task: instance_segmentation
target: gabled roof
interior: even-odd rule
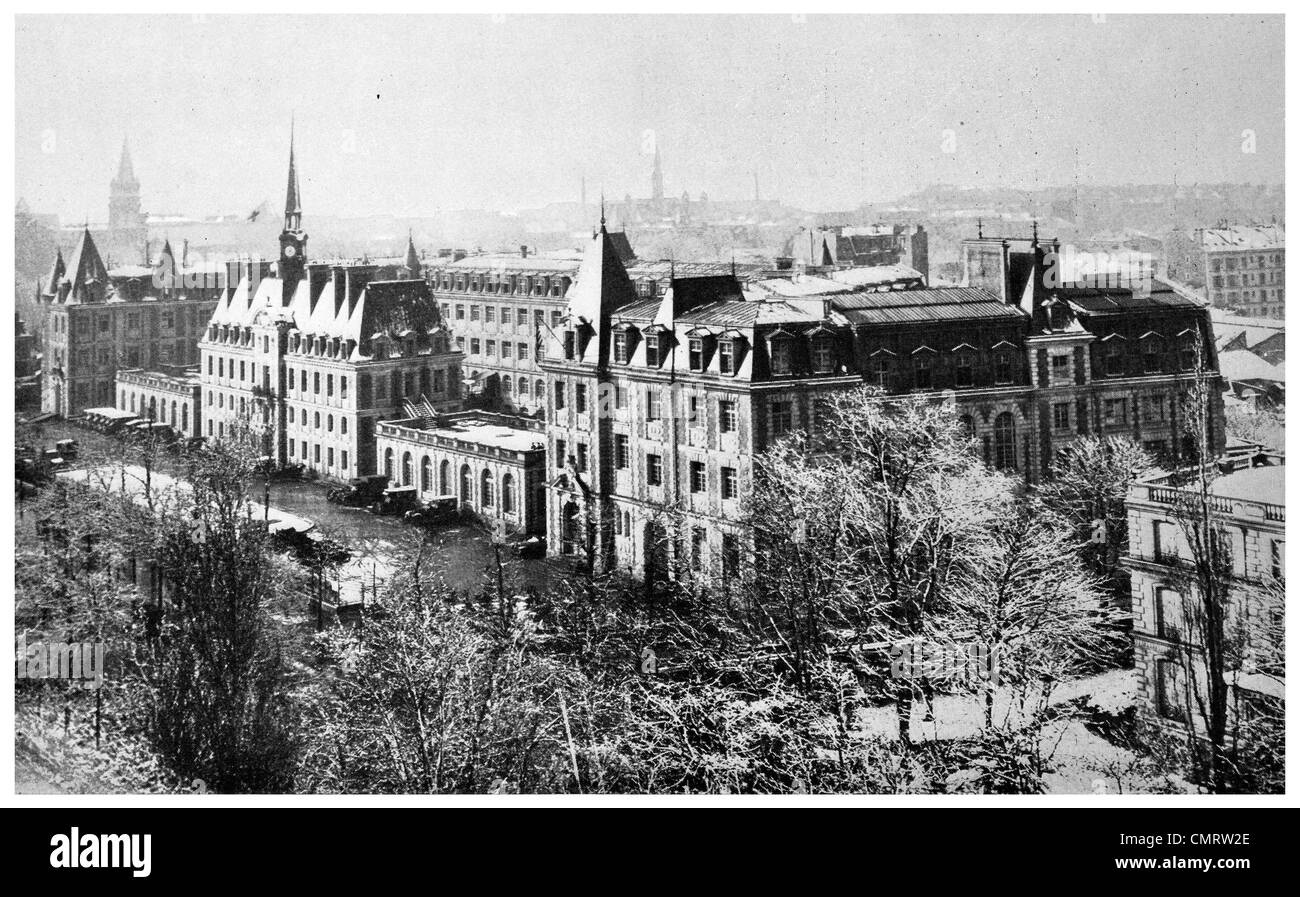
[[[78,303],[88,301],[102,301],[109,281],[108,273],[87,227],[83,232],[67,264],[66,277],[72,287],[67,299],[68,303]]]

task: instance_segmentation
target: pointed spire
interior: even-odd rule
[[[92,302],[103,301],[108,284],[107,268],[101,258],[88,227],[85,227],[67,266],[67,276],[72,289],[67,301],[78,302]]]
[[[606,225],[605,195],[602,188],[600,202],[600,225],[602,230],[604,230]]]
[[[301,216],[302,212],[298,176],[296,165],[294,139],[294,122],[291,118],[291,134],[288,179],[285,209],[285,231],[296,231],[301,229]]]
[[[408,227],[408,245],[406,253],[405,266],[411,279],[419,277],[421,270],[421,264],[417,253],[413,243],[412,231]]]
[[[120,188],[138,187],[138,182],[134,174],[133,165],[127,138],[124,136],[120,158],[118,174],[114,181],[114,185]]]

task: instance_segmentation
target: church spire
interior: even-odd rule
[[[285,231],[301,231],[301,217],[302,213],[299,186],[294,147],[294,126],[291,120],[291,133],[288,178],[285,209]]]
[[[414,246],[412,232],[408,228],[408,244],[404,266],[408,272],[408,276],[412,279],[418,279],[421,272],[421,265],[418,254]]]
[[[656,202],[662,202],[664,198],[664,194],[663,175],[659,147],[656,139],[655,145],[654,158],[654,165],[652,175],[652,199]]]
[[[119,169],[114,185],[123,188],[138,187],[138,182],[134,174],[132,158],[130,153],[128,140],[124,136],[119,165]]]

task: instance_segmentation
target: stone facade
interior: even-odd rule
[[[500,521],[510,531],[536,535],[545,531],[545,497],[546,453],[542,423],[517,417],[478,411],[467,411],[458,413],[380,422],[377,431],[378,472],[389,475],[391,485],[416,487],[420,501],[442,496],[456,495],[461,506],[490,521]]]
[[[114,378],[119,369],[181,367],[198,363],[197,341],[226,284],[223,271],[182,271],[167,244],[154,267],[106,268],[89,230],[84,230],[66,265],[60,251],[41,289],[41,301],[50,306],[45,325],[41,409],[67,417],[78,415],[86,407],[115,405]]]
[[[1187,688],[1195,683],[1204,696],[1205,662],[1193,663],[1198,646],[1187,629],[1183,602],[1196,600],[1189,569],[1193,559],[1180,518],[1189,506],[1187,487],[1172,486],[1165,474],[1132,485],[1127,499],[1129,546],[1125,564],[1131,573],[1134,657],[1141,708],[1148,717],[1165,725],[1185,726],[1189,716]],[[1249,467],[1222,476],[1212,483],[1211,510],[1231,552],[1232,600],[1227,629],[1247,635],[1243,662],[1231,674],[1235,683],[1245,690],[1272,694],[1283,686],[1280,675],[1271,669],[1266,641],[1274,628],[1280,633],[1282,583],[1285,577],[1285,506],[1281,504],[1285,469],[1276,456],[1265,460],[1280,466]]]
[[[461,354],[453,349],[426,281],[420,279],[412,246],[404,266],[346,263],[308,264],[306,235],[303,231],[296,168],[291,147],[289,184],[279,260],[273,267],[264,263],[234,263],[229,278],[231,285],[213,311],[200,344],[205,438],[223,439],[244,431],[252,434],[279,464],[300,464],[319,476],[342,480],[375,472],[375,434],[378,421],[408,416],[417,401],[441,412],[459,410]]]
[[[142,419],[167,424],[180,438],[195,438],[202,435],[201,416],[201,382],[196,368],[178,374],[137,369],[119,371],[116,377],[118,409],[131,412]]]
[[[1046,476],[1056,452],[1084,434],[1129,435],[1173,459],[1185,458],[1190,448],[1180,437],[1182,397],[1214,357],[1205,308],[1158,284],[1149,292],[1050,282],[1052,244],[979,239],[968,248],[977,261],[964,287],[945,289],[829,286],[777,295],[770,283],[745,284],[731,275],[673,276],[662,295],[645,299],[637,291],[603,226],[587,249],[559,322],[545,334],[540,365],[546,373],[551,480],[547,526],[552,553],[577,555],[593,549],[603,564],[640,571],[665,541],[694,565],[727,572],[741,533],[739,522],[755,455],[788,431],[813,428],[818,395],[867,383],[895,394],[931,394],[955,403],[991,466],[1018,472],[1032,483]],[[1211,439],[1222,445],[1221,407],[1216,407]],[[660,532],[670,517],[677,534]]]
[[[1205,255],[1206,292],[1211,304],[1217,308],[1232,309],[1245,316],[1283,319],[1285,315],[1285,237],[1283,229],[1277,225],[1239,225],[1208,228],[1201,232],[1202,248]]]

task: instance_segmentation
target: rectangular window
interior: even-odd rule
[[[919,389],[930,389],[932,385],[932,360],[929,354],[924,353],[914,357],[914,375],[915,387]]]
[[[995,384],[1008,384],[1012,382],[1013,378],[1013,360],[1011,354],[1007,352],[998,352],[995,356]]]
[[[722,340],[719,344],[719,369],[722,374],[729,375],[734,373],[734,344],[732,340]]]
[[[646,455],[647,465],[647,484],[657,486],[662,484],[662,459],[660,455],[651,453]]]
[[[584,443],[579,443],[576,447],[576,467],[579,473],[586,473],[588,468],[588,446]]]
[[[1057,430],[1067,430],[1070,426],[1070,402],[1053,404],[1052,408],[1053,416],[1053,427]]]
[[[646,363],[647,367],[658,367],[660,363],[659,351],[660,343],[660,337],[656,334],[646,334],[645,341]]]
[[[517,344],[517,358],[521,361],[527,361],[529,357],[529,348],[527,343],[522,342]]]
[[[1107,425],[1121,425],[1125,423],[1127,418],[1127,400],[1123,398],[1104,399],[1103,406],[1104,420]]]
[[[554,409],[557,411],[564,410],[566,406],[566,397],[565,384],[557,381],[554,385]]]
[[[614,383],[614,400],[616,409],[625,409],[627,406],[627,388],[620,383]]]
[[[496,357],[496,340],[490,339],[486,341],[486,355],[489,357]]]
[[[1166,416],[1165,400],[1163,396],[1146,396],[1143,401],[1143,416],[1145,421],[1164,421]]]
[[[501,358],[504,360],[510,359],[512,355],[512,343],[504,341],[501,344]]]
[[[727,400],[721,400],[719,403],[719,426],[722,433],[734,432],[737,428],[737,409],[735,401]]]
[[[485,323],[495,323],[495,306],[485,306]]]
[[[769,435],[774,438],[789,432],[792,428],[793,423],[792,416],[792,403],[788,401],[771,401],[769,405]]]
[[[470,306],[470,321],[475,322],[479,321],[481,316],[480,307],[475,304]]]
[[[613,339],[614,359],[616,363],[623,364],[628,364],[628,340],[626,331],[621,331],[613,333]]]
[[[973,356],[968,352],[964,352],[957,355],[955,359],[955,385],[958,387],[970,387],[973,382]]]
[[[615,456],[615,465],[617,469],[627,469],[630,463],[629,438],[626,434],[615,434],[614,440]]]
[[[740,573],[740,547],[738,537],[732,533],[724,533],[721,540],[722,558],[722,571],[725,578],[737,578]]]
[[[566,457],[567,451],[567,446],[565,440],[561,439],[557,439],[555,444],[556,446],[556,467],[561,470],[565,468],[567,461]]]
[[[587,389],[585,384],[580,383],[575,385],[575,406],[577,413],[582,414],[586,412],[587,408]]]
[[[475,355],[480,354],[480,339],[476,338],[471,338],[470,343],[470,354]]]
[[[791,355],[791,340],[787,338],[772,340],[769,344],[770,348],[771,374],[778,376],[788,375],[792,368]]]
[[[735,500],[738,496],[738,482],[736,469],[731,467],[721,467],[721,492],[723,500]]]
[[[455,316],[456,320],[465,320],[465,305],[457,303],[455,307]]]
[[[703,340],[699,338],[691,338],[688,343],[689,367],[691,371],[703,371]]]
[[[662,414],[661,396],[659,388],[651,388],[647,389],[647,405],[646,420],[657,420],[661,418]]]
[[[706,474],[705,463],[693,460],[690,464],[690,489],[692,493],[703,493],[706,489]]]

